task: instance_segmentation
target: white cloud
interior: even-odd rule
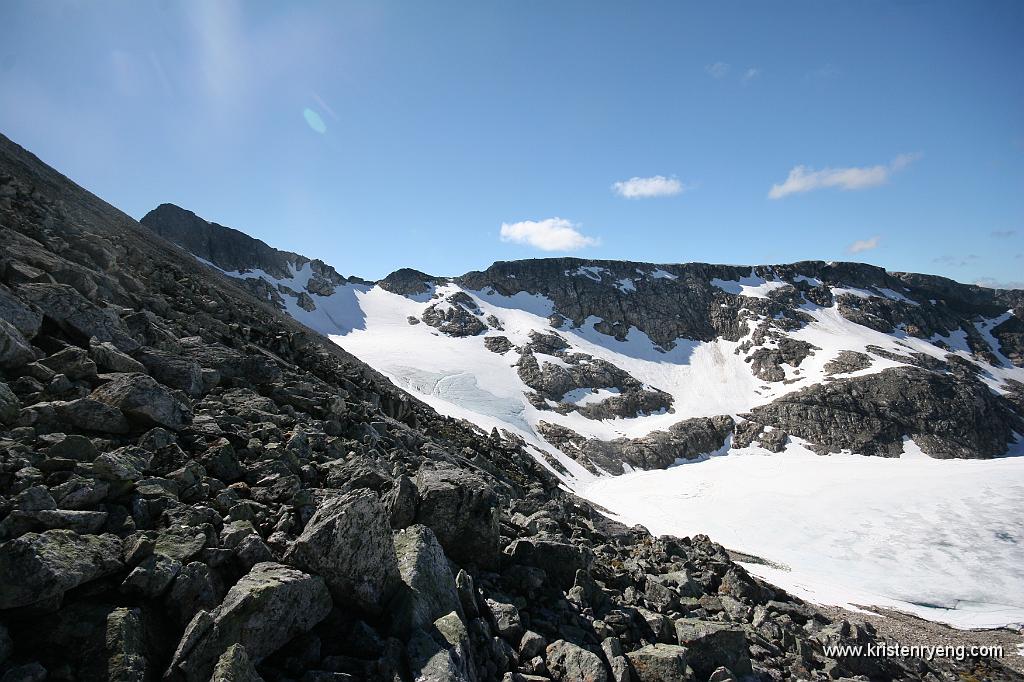
[[[740,80],[745,83],[756,78],[761,74],[761,69],[752,67],[746,70]]]
[[[705,67],[705,71],[714,78],[719,79],[725,78],[729,73],[731,69],[730,64],[723,62],[715,62],[717,63],[710,64]]]
[[[845,190],[855,190],[873,187],[886,183],[894,172],[901,170],[920,157],[918,153],[912,154],[899,154],[890,164],[865,167],[827,168],[820,170],[815,170],[803,165],[793,167],[784,183],[773,185],[768,194],[770,199],[778,199],[794,193],[800,193],[823,188],[835,187]]]
[[[530,220],[513,223],[503,223],[500,229],[500,236],[502,241],[529,245],[544,251],[571,251],[599,244],[599,239],[590,237],[583,234],[577,229],[579,225],[558,217],[537,221]]]
[[[612,186],[612,190],[620,196],[627,198],[646,198],[676,195],[691,189],[675,178],[658,175],[649,177],[633,177],[627,180],[615,182]]]
[[[852,243],[847,249],[848,253],[855,254],[871,250],[878,248],[880,241],[880,236],[874,236],[867,239],[858,240]]]
[[[980,278],[973,283],[976,285],[989,288],[1002,289],[1024,289],[1024,281],[1005,281],[992,278]]]

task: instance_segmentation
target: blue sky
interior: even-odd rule
[[[344,273],[376,278],[405,265],[436,274],[457,274],[501,260],[558,255],[674,262],[697,261],[751,263],[849,259],[969,281],[1024,282],[1024,2],[832,2],[343,2],[307,3],[7,0],[0,11],[0,130],[87,188],[138,218],[161,202],[173,202],[283,248],[322,258]]]

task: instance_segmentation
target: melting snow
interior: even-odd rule
[[[748,570],[810,601],[848,606],[859,604],[888,606],[960,627],[996,627],[1024,620],[1024,456],[992,460],[934,460],[909,441],[903,458],[891,459],[853,455],[819,456],[796,444],[780,455],[753,448],[735,449],[729,454],[658,471],[640,472],[596,480],[581,489],[584,496],[616,513],[626,524],[642,523],[655,534],[691,535],[704,532],[726,546],[772,561],[776,567],[748,563]]]
[[[716,278],[712,279],[710,283],[728,293],[754,298],[768,298],[768,294],[774,290],[790,286],[787,282],[774,280],[766,280],[758,276],[754,275],[752,270],[751,275],[740,279],[727,281]]]

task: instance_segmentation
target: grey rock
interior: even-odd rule
[[[141,362],[122,352],[113,344],[109,342],[101,342],[90,338],[89,354],[99,369],[105,372],[122,373],[143,373],[147,370]]]
[[[33,339],[38,332],[42,322],[42,316],[39,311],[27,305],[22,301],[9,289],[0,283],[0,320],[6,321],[12,325],[28,340]]]
[[[21,406],[17,397],[10,389],[6,383],[0,381],[0,425],[9,425],[15,423],[18,418]]]
[[[131,571],[121,586],[121,590],[128,595],[150,598],[155,598],[159,596],[171,585],[181,570],[181,562],[159,554],[155,554],[147,558],[138,566]]]
[[[331,598],[323,579],[282,565],[268,562],[257,565],[229,590],[223,601],[211,612],[199,612],[186,629],[172,659],[167,676],[181,675],[189,682],[207,682],[220,658],[229,647],[235,644],[243,645],[251,661],[257,664],[294,637],[309,630],[327,616],[332,606]]]
[[[41,360],[40,363],[58,373],[66,375],[70,380],[88,380],[95,379],[97,375],[97,365],[89,356],[88,352],[80,348],[71,346]]]
[[[145,374],[130,373],[119,375],[93,392],[92,398],[119,409],[130,419],[144,425],[162,426],[176,431],[192,420],[191,410],[179,401],[169,390]]]
[[[561,682],[608,682],[609,678],[608,672],[599,656],[585,649],[564,640],[557,640],[546,647],[546,665],[554,680]]]
[[[322,501],[300,535],[288,550],[285,560],[323,577],[338,604],[351,604],[371,612],[377,613],[399,581],[399,563],[387,519],[387,514],[378,497],[368,490],[362,489],[344,495],[328,497]]]
[[[430,468],[423,467],[417,474],[416,487],[419,493],[419,501],[416,513],[416,522],[427,526],[432,530],[450,558],[462,565],[474,564],[485,569],[497,568],[500,555],[498,517],[498,498],[493,489],[482,477],[464,470],[446,467]]]
[[[263,682],[249,658],[243,645],[233,644],[219,657],[209,682]]]
[[[121,541],[114,535],[82,535],[66,530],[50,530],[43,533],[29,533],[0,545],[0,609],[25,606],[61,596],[68,590],[121,569]]]
[[[419,628],[426,628],[437,619],[451,612],[462,613],[455,582],[442,548],[430,528],[416,524],[400,531],[394,535],[394,546],[401,576],[401,583],[388,609],[391,616],[392,631],[399,635],[407,634]]]
[[[138,347],[138,343],[132,339],[125,325],[115,311],[109,308],[100,308],[88,300],[74,288],[66,284],[46,283],[31,283],[19,285],[15,290],[17,296],[41,310],[45,316],[84,340],[94,337],[100,341],[109,341],[123,351],[129,352]]]
[[[143,349],[134,356],[144,365],[146,372],[159,382],[169,387],[179,389],[191,396],[197,396],[201,394],[204,386],[201,366],[196,362],[165,351]]]
[[[108,680],[119,682],[144,682],[152,677],[147,654],[146,629],[140,608],[114,608],[106,617],[104,641],[105,672]]]
[[[500,636],[511,642],[519,641],[523,633],[523,628],[518,608],[507,598],[495,593],[486,599],[486,603],[491,614],[495,629]]]
[[[16,327],[4,319],[0,319],[0,369],[16,369],[24,366],[36,360],[36,354],[31,345]]]
[[[558,540],[539,538],[520,538],[513,541],[509,551],[508,563],[541,568],[555,587],[563,591],[571,589],[575,583],[577,570],[588,571],[593,560],[593,554],[589,549]]]
[[[689,651],[689,663],[697,674],[706,678],[712,674],[719,666],[724,666],[741,675],[751,675],[751,665],[745,631],[741,628],[725,623],[688,618],[675,620],[675,627],[678,643]]]
[[[637,682],[675,682],[683,680],[692,679],[687,672],[689,657],[688,651],[685,647],[667,644],[651,644],[625,654],[632,666]]]
[[[60,418],[76,428],[93,432],[121,434],[129,432],[131,427],[124,414],[119,410],[103,401],[90,397],[84,397],[68,402],[53,403],[54,410]]]

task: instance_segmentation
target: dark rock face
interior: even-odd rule
[[[874,375],[837,380],[785,396],[744,416],[749,421],[807,439],[825,451],[837,451],[844,448],[866,454],[897,456],[902,453],[902,437],[910,436],[932,457],[988,458],[1004,453],[1015,432],[1021,433],[1022,419],[1008,400],[991,392],[986,385],[972,377],[937,373],[915,368],[891,368]]]
[[[476,303],[465,292],[456,292],[445,297],[442,301],[432,304],[424,311],[422,318],[425,323],[437,329],[448,336],[458,337],[473,336],[487,329],[487,325],[481,320],[482,313]]]
[[[972,673],[968,664],[882,658],[867,664],[825,657],[822,644],[878,641],[870,626],[830,621],[810,606],[752,578],[708,538],[660,538],[616,524],[570,494],[515,440],[490,437],[464,422],[441,417],[326,340],[265,304],[267,297],[217,274],[0,137],[0,316],[30,349],[8,354],[0,373],[0,674],[6,680],[396,680],[643,679],[686,671],[680,652],[651,646],[676,643],[681,619],[730,635],[690,643],[705,670],[728,665],[739,676],[745,660],[759,679],[821,679],[865,674],[874,679],[954,679]],[[726,428],[722,419],[672,434],[682,452],[705,451]],[[972,310],[988,310],[981,291],[956,303]],[[989,679],[1015,679],[995,661],[984,661]],[[392,555],[400,576],[391,595],[386,587]],[[969,370],[951,363],[947,372],[964,372],[966,390],[973,390]]]
[[[709,418],[694,418],[681,421],[673,425],[666,431],[655,431],[643,437],[634,439],[620,438],[608,441],[581,438],[569,429],[555,425],[542,422],[540,430],[545,439],[556,445],[564,452],[587,466],[595,466],[614,474],[623,473],[622,463],[641,469],[665,468],[680,459],[693,459],[701,455],[714,452],[722,448],[733,431],[734,422],[728,415]]]

